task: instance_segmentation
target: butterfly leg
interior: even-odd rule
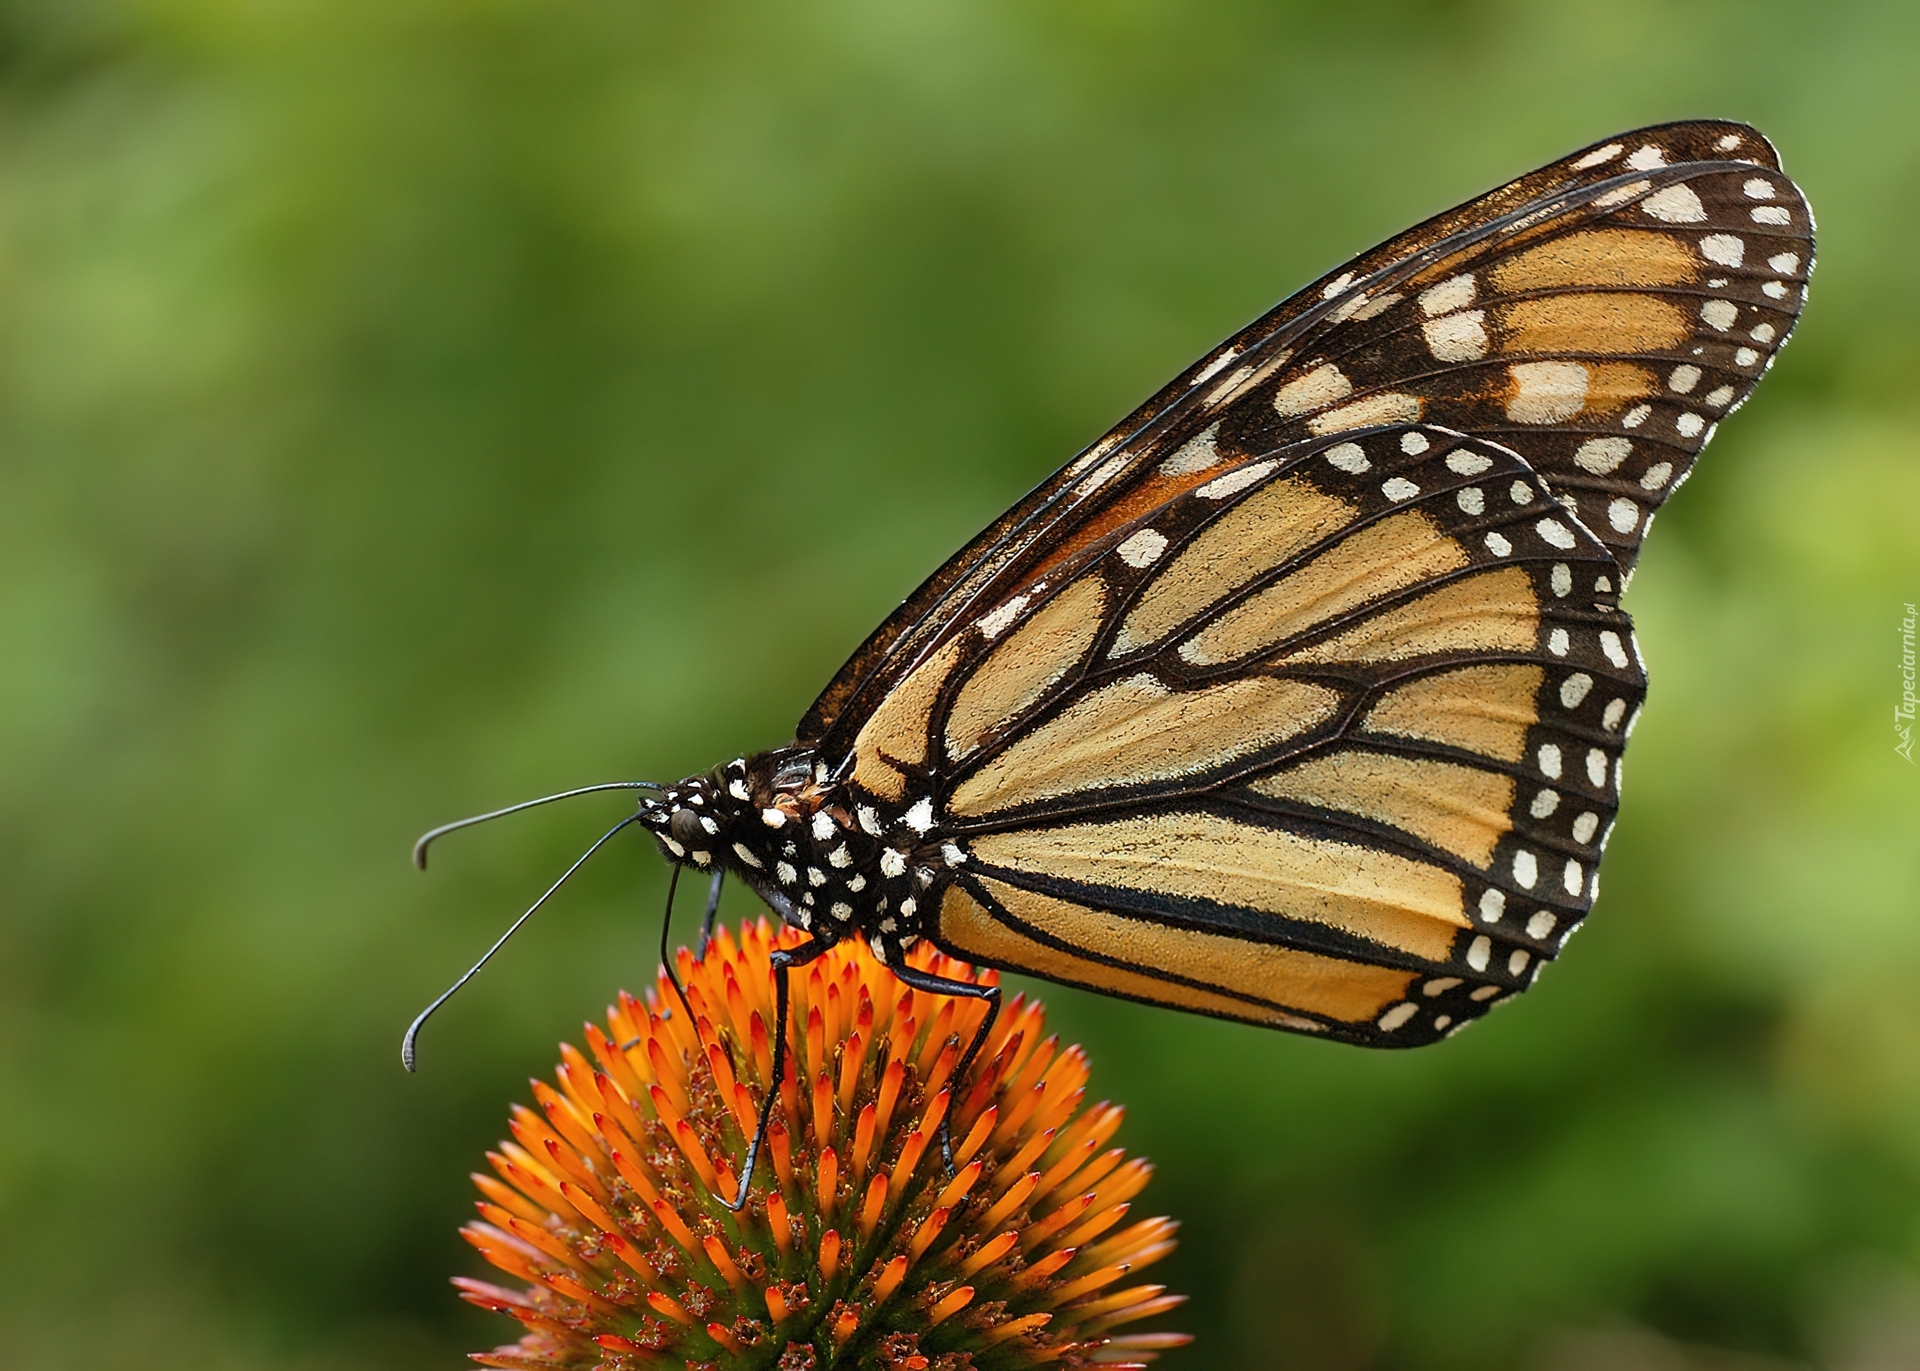
[[[725,877],[725,867],[720,867],[715,870],[710,886],[696,958],[703,960],[711,943]]]
[[[681,868],[675,864],[671,870],[669,890],[665,911],[663,915],[660,951],[662,965],[685,1011],[692,1017],[691,1009],[669,953],[671,920],[678,879]],[[710,885],[696,958],[703,959],[711,941],[725,876],[724,867],[715,871]]]
[[[662,969],[672,985],[680,1002],[683,1011],[687,1013],[689,1022],[694,1022],[694,1017],[675,967],[675,963],[669,952],[669,942],[674,902],[681,868],[676,864],[670,867],[670,878],[665,910],[663,914],[660,953]]]
[[[772,1112],[778,1099],[786,1068],[790,973],[792,968],[808,964],[829,949],[827,944],[814,939],[795,948],[774,950],[769,957],[775,980],[776,1002],[771,1071],[754,1132],[744,1161],[737,1194],[731,1201],[720,1195],[720,1202],[736,1212],[745,1204],[757,1159],[769,1131]]]
[[[951,1079],[955,1084],[955,1099],[958,1095],[958,1084],[964,1080],[996,1022],[1003,1001],[999,985],[985,985],[940,976],[905,965],[890,967],[896,978],[916,990],[932,994],[983,999],[987,1006],[985,1014]],[[942,1118],[939,1131],[943,1160],[949,1173],[953,1171],[950,1123],[953,1111],[951,1105]]]

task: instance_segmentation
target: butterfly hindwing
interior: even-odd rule
[[[1389,1045],[1426,1042],[1525,984],[1592,904],[1594,867],[1615,810],[1619,748],[1644,690],[1611,559],[1513,452],[1427,425],[1313,439],[1256,462],[1219,463],[1204,481],[960,633],[891,699],[921,725],[917,741],[884,727],[863,732],[853,782],[898,783],[880,802],[931,788],[936,821],[962,854],[936,936],[961,954],[1156,1002]],[[1413,980],[1437,989],[1404,1012]]]
[[[1212,351],[1003,516],[938,571],[857,651],[801,722],[800,739],[842,756],[870,712],[965,619],[1195,482],[1180,467],[1258,455],[1297,440],[1376,424],[1424,421],[1495,439],[1520,453],[1630,570],[1652,513],[1684,478],[1719,418],[1741,403],[1793,327],[1812,260],[1811,215],[1764,138],[1743,124],[1699,120],[1641,130],[1592,146],[1413,228],[1301,291]]]

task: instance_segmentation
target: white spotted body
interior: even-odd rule
[[[884,961],[893,966],[922,936],[922,910],[938,900],[938,886],[951,865],[942,836],[932,822],[932,802],[924,799],[888,814],[828,779],[810,749],[791,747],[738,759],[710,773],[690,777],[639,803],[639,818],[670,862],[708,873],[725,868],[755,891],[784,921],[828,945],[857,935]]]

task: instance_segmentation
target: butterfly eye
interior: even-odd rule
[[[782,792],[798,790],[806,785],[812,777],[812,763],[803,757],[785,763],[775,771],[772,783],[774,790]]]
[[[682,808],[675,811],[669,822],[669,830],[672,837],[682,845],[689,848],[705,848],[708,844],[708,838],[701,825],[699,815],[691,809]]]

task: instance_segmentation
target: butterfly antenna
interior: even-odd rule
[[[443,835],[517,812],[561,800],[603,791],[648,789],[659,791],[666,788],[657,783],[645,782],[618,782],[590,785],[527,801],[436,827],[418,839],[413,848],[413,862],[419,869],[426,870],[429,845]]]
[[[412,1022],[404,1035],[401,1054],[404,1067],[410,1072],[416,1070],[416,1043],[419,1032],[429,1017],[480,971],[531,916],[596,852],[624,828],[638,820],[639,816],[635,815],[623,819],[609,830],[572,864],[553,885],[526,910],[471,968],[421,1012]]]

